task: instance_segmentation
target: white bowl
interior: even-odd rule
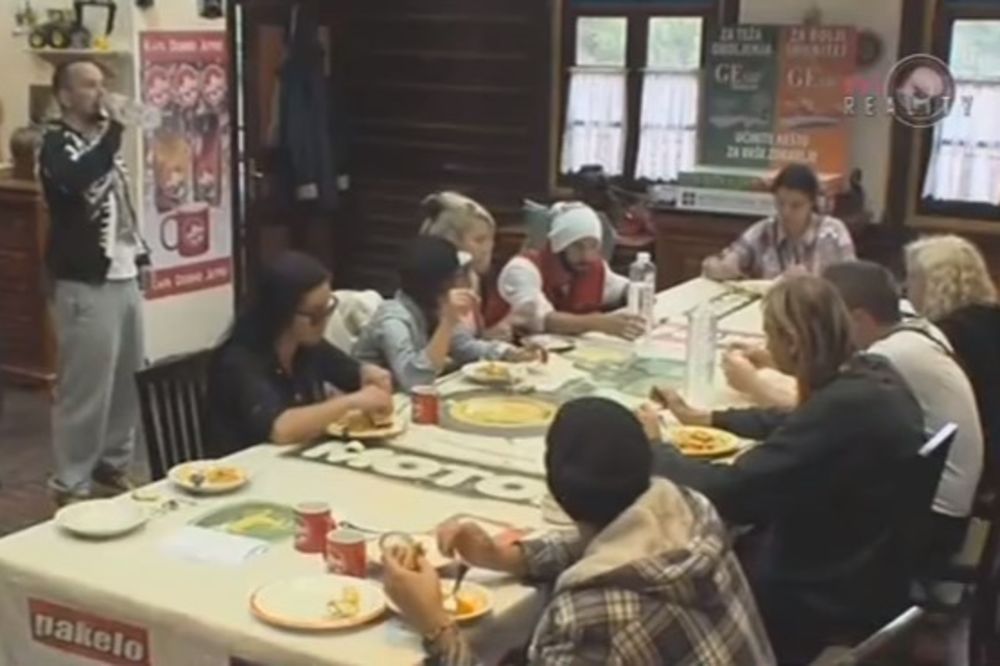
[[[129,500],[111,499],[79,502],[62,508],[56,514],[54,520],[59,527],[73,534],[89,538],[104,539],[120,536],[131,532],[144,524],[148,519],[148,513],[141,507]]]

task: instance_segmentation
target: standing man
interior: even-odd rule
[[[92,497],[95,493],[116,494],[131,489],[125,473],[133,454],[139,403],[133,377],[143,362],[142,300],[139,287],[140,269],[148,264],[148,252],[138,230],[137,220],[129,193],[124,161],[119,153],[124,128],[118,111],[108,104],[102,69],[93,61],[79,60],[58,65],[52,80],[53,92],[61,110],[61,118],[46,129],[40,156],[40,173],[51,218],[47,261],[54,284],[54,312],[59,350],[59,367],[53,419],[53,439],[56,470],[50,483],[56,503],[62,505]]]

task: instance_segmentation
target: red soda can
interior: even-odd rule
[[[438,390],[433,386],[429,385],[421,385],[413,388],[411,394],[411,404],[412,408],[411,419],[413,423],[420,424],[439,424],[439,418],[440,402]]]

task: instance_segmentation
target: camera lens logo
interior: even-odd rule
[[[902,59],[894,65],[887,76],[885,93],[887,98],[892,100],[893,115],[901,122],[913,128],[924,128],[932,126],[947,116],[951,111],[956,97],[956,86],[954,78],[947,64],[938,58],[927,54],[915,54]]]

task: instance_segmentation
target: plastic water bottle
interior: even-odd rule
[[[712,404],[714,396],[714,378],[716,362],[717,319],[709,303],[703,303],[688,315],[687,348],[685,384],[686,388],[685,396],[689,402],[701,407],[707,407]]]
[[[627,308],[629,313],[643,319],[647,331],[651,329],[655,323],[654,318],[654,313],[656,297],[656,268],[648,252],[639,252],[635,260],[631,265],[629,271],[629,282],[627,298]]]

